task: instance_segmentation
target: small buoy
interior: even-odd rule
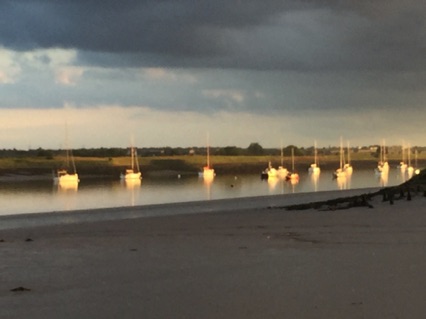
[[[178,173],[177,178],[180,179],[181,177],[180,173],[179,175]]]

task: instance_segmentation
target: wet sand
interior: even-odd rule
[[[344,209],[334,206],[324,206],[320,209],[286,210],[285,206],[342,196],[343,192],[327,192],[319,194],[306,194],[290,197],[277,196],[183,204],[98,210],[93,218],[90,211],[60,214],[50,219],[45,215],[0,218],[1,275],[0,280],[0,318],[310,318],[425,318],[426,277],[424,273],[426,266],[426,197],[421,193],[412,193],[411,200],[395,198],[393,205],[378,195],[368,200],[370,205]],[[362,194],[357,191],[343,194]]]

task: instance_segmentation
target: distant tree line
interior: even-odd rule
[[[258,142],[252,142],[247,148],[243,148],[235,146],[217,147],[210,147],[210,155],[233,156],[260,156],[264,155],[271,156],[279,156],[282,150],[284,156],[291,156],[292,148],[295,156],[314,156],[314,147],[310,147],[306,148],[293,145],[288,145],[281,150],[280,148],[263,148]],[[205,155],[207,151],[206,147],[149,147],[147,148],[138,148],[137,152],[139,156],[147,157],[152,156],[170,156],[193,155]],[[50,149],[37,148],[28,150],[6,149],[0,149],[0,157],[23,157],[28,156],[37,157],[41,157],[52,160],[54,156],[64,155],[64,150],[58,149],[54,150]],[[73,150],[73,155],[80,157],[96,157],[100,158],[111,157],[120,157],[129,155],[129,148],[82,148]],[[316,149],[319,155],[327,155],[339,153],[339,147],[335,146],[330,146]],[[370,146],[360,148],[356,147],[351,148],[351,152],[356,152],[360,151],[369,152],[372,148],[371,155],[378,157],[379,146]],[[419,153],[426,149],[425,147],[416,147]]]

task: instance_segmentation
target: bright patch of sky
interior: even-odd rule
[[[316,139],[319,146],[338,145],[340,136],[351,140],[352,145],[378,144],[384,137],[390,144],[400,144],[402,139],[414,145],[426,145],[425,135],[426,67],[425,58],[426,8],[421,0],[392,1],[357,2],[344,0],[339,2],[282,0],[210,1],[115,1],[110,0],[76,1],[59,4],[52,0],[34,0],[30,2],[0,2],[0,148],[57,147],[62,143],[64,122],[68,124],[74,147],[127,146],[130,134],[138,135],[141,146],[203,146],[205,133],[209,130],[212,145],[245,147],[255,141],[266,147],[278,147],[280,143],[310,146]]]

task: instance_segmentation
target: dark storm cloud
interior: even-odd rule
[[[424,55],[426,51],[425,6],[419,1],[365,1],[227,0],[205,1],[181,0],[164,1],[158,0],[143,1],[89,0],[81,1],[31,0],[5,1],[0,3],[0,42],[3,46],[18,50],[59,47],[78,49],[81,62],[109,66],[145,66],[210,67],[295,70],[305,71],[314,70],[399,70],[425,68]]]
[[[174,55],[193,55],[217,50],[218,44],[214,39],[203,39],[203,27],[219,33],[221,28],[234,28],[247,27],[260,24],[270,16],[286,7],[282,1],[269,1],[267,5],[260,5],[255,1],[234,1],[230,0],[206,1],[161,1],[156,0],[146,1],[117,1],[113,0],[99,1],[75,1],[63,2],[43,0],[8,2],[0,4],[0,12],[2,24],[1,33],[1,40],[4,45],[19,49],[25,49],[41,47],[73,47],[79,49],[100,52],[141,52],[162,53],[170,51]]]

